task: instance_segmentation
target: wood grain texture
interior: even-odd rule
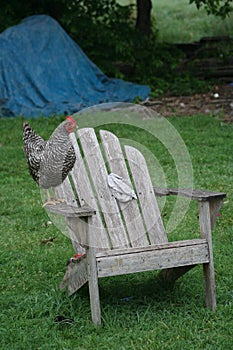
[[[206,301],[206,305],[208,308],[215,309],[216,307],[216,301],[215,278],[214,268],[213,251],[212,244],[211,227],[210,204],[208,201],[200,201],[199,204],[199,220],[201,236],[206,239],[208,243],[209,253],[209,262],[203,265],[204,273],[205,296]]]
[[[82,129],[78,131],[79,139],[85,156],[85,160],[87,164],[94,190],[95,195],[97,200],[106,225],[110,240],[113,248],[120,247],[129,246],[129,242],[125,228],[123,224],[118,204],[116,203],[115,198],[113,198],[107,183],[107,177],[108,175],[105,164],[94,129],[88,128],[86,129]]]
[[[72,244],[76,253],[83,253],[85,252],[81,246],[81,243],[76,236],[76,231],[72,230],[70,223],[71,218],[75,218],[82,217],[84,218],[95,214],[95,211],[85,205],[83,212],[82,208],[78,207],[78,204],[76,199],[76,195],[73,190],[69,177],[67,177],[62,184],[55,189],[56,191],[57,198],[65,199],[65,203],[61,203],[54,205],[48,205],[44,208],[48,211],[52,213],[64,216],[64,220],[67,225],[68,233],[72,242]]]
[[[207,263],[209,262],[208,246],[206,242],[198,244],[189,244],[185,246],[178,246],[174,247],[172,246],[167,248],[150,250],[146,251],[136,252],[132,249],[132,252],[127,254],[121,254],[112,256],[100,257],[97,258],[98,273],[99,277],[112,276],[140,272],[145,271],[165,269],[175,267],[184,266]]]
[[[142,154],[136,149],[130,146],[125,146],[126,156],[129,163],[130,168],[135,186],[137,195],[139,199],[140,205],[146,228],[151,244],[156,244],[160,243],[167,242],[167,236],[165,232],[157,202],[147,167],[145,160]]]
[[[65,203],[59,203],[57,204],[50,204],[46,205],[46,210],[53,213],[64,216],[65,217],[85,217],[94,215],[96,212],[95,210],[87,206],[79,207],[72,206]]]
[[[126,203],[122,203],[118,202],[126,227],[131,247],[140,246],[144,246],[149,244],[147,237],[145,228],[142,216],[136,200],[132,200]],[[115,135],[108,131],[101,130],[100,134],[107,161],[110,171],[120,176],[130,184],[133,189],[128,172],[125,161],[125,158],[123,154],[119,140]]]
[[[65,274],[62,281],[60,285],[60,289],[62,289],[66,287],[68,287],[68,293],[69,297],[71,295],[79,289],[85,284],[86,284],[88,280],[87,267],[87,261],[86,256],[83,256],[83,257],[79,262],[71,263],[67,265]]]
[[[215,226],[218,215],[219,213],[220,215],[220,210],[223,204],[223,199],[221,198],[219,199],[218,197],[208,203],[210,204],[210,214],[211,226],[211,230],[213,230]]]
[[[158,196],[177,195],[184,196],[190,198],[194,200],[203,201],[208,201],[218,199],[222,199],[226,197],[226,193],[220,192],[214,192],[203,190],[184,189],[164,188],[154,188],[154,193]]]
[[[87,261],[87,267],[88,281],[89,291],[91,310],[92,320],[95,325],[98,326],[101,324],[101,319],[100,298],[99,294],[98,275],[97,269],[96,252],[96,248],[91,245],[90,242],[92,242],[94,233],[93,227],[89,226],[88,225],[88,229],[87,236],[88,234]]]
[[[86,205],[90,206],[95,209],[96,213],[92,218],[92,220],[88,223],[94,226],[97,234],[93,237],[94,241],[93,240],[92,245],[99,249],[103,249],[110,248],[110,244],[108,235],[106,229],[104,225],[97,201],[92,186],[90,177],[87,169],[85,165],[85,157],[82,157],[80,149],[75,135],[72,135],[71,140],[75,151],[76,157],[76,161],[74,166],[71,172],[71,176],[77,196],[79,202],[81,207]]]
[[[63,182],[63,183],[55,188],[55,191],[57,198],[62,199],[64,199],[66,204],[69,205],[77,207],[77,203],[74,192],[73,192],[69,177],[69,175]]]
[[[169,242],[158,244],[141,247],[117,249],[106,251],[96,253],[97,258],[110,256],[127,255],[133,253],[139,253],[144,251],[148,252],[151,251],[167,249],[182,247],[193,246],[203,244],[207,244],[207,240],[205,239],[194,239],[190,240],[183,240],[179,241]]]

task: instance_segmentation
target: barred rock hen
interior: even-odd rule
[[[73,167],[76,159],[75,152],[68,134],[73,132],[76,127],[76,122],[71,116],[67,116],[65,121],[60,124],[55,130],[48,141],[43,140],[39,135],[37,135],[28,123],[24,123],[23,128],[23,134],[24,152],[28,163],[30,174],[40,187],[47,190],[48,201],[45,204],[53,203],[54,204],[62,200],[56,200],[58,199],[51,200],[49,192],[49,188],[58,186],[64,181],[69,172]]]

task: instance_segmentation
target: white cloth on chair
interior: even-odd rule
[[[132,200],[133,199],[137,199],[137,196],[132,188],[129,184],[127,184],[125,179],[118,175],[113,173],[112,173],[108,175],[108,184],[114,197],[119,201],[122,202],[127,202]]]

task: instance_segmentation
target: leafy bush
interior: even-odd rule
[[[198,9],[203,6],[208,14],[213,14],[220,17],[224,18],[229,15],[233,8],[232,7],[232,0],[223,0],[225,1],[217,0],[190,0],[190,3],[195,3]]]
[[[136,39],[134,24],[132,17],[133,6],[121,6],[114,0],[101,0],[99,1],[85,0],[86,1],[78,0],[76,2],[71,4],[67,9],[61,20],[64,27],[74,40],[78,43],[91,59],[95,61],[106,73],[111,74],[117,73],[112,63],[120,59],[121,58],[124,62],[131,57],[131,41],[134,36]]]

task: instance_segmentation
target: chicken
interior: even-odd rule
[[[40,188],[46,189],[47,193],[48,199],[44,205],[51,203],[54,204],[64,200],[57,199],[51,200],[49,188],[58,186],[63,182],[74,165],[76,159],[75,152],[70,139],[69,135],[76,127],[76,122],[71,116],[67,116],[65,121],[60,124],[55,130],[48,141],[43,140],[39,135],[37,135],[28,123],[24,123],[23,128],[23,137],[24,151],[32,178],[36,181]]]

